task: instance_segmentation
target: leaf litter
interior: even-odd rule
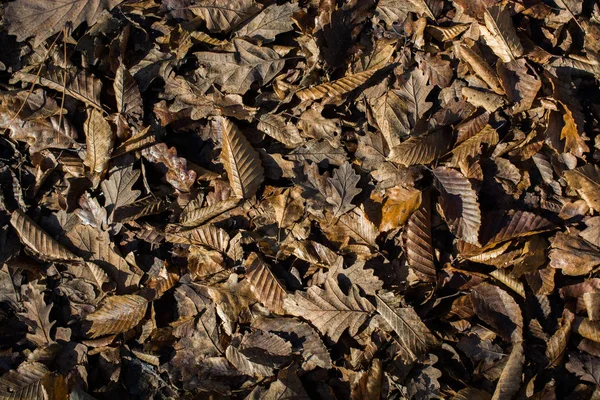
[[[593,0],[528,1],[500,0],[281,0],[74,0],[14,0],[2,2],[0,30],[0,221],[0,398],[14,399],[205,398],[428,399],[597,398],[600,391],[600,201],[600,86],[600,6]]]

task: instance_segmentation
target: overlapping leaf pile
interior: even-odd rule
[[[216,398],[425,399],[598,398],[600,391],[600,185],[600,86],[600,7],[594,0],[347,0],[73,0],[16,0],[3,3],[0,31],[0,222],[0,397],[14,399]]]

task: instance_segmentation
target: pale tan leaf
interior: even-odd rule
[[[427,32],[431,34],[435,38],[440,41],[446,41],[453,40],[467,30],[470,26],[470,24],[458,24],[451,26],[446,27],[438,26],[431,26],[431,25],[426,28]]]
[[[476,74],[496,93],[502,96],[505,92],[501,85],[498,77],[490,65],[481,57],[471,49],[463,45],[457,45],[458,53],[462,60],[468,63]]]
[[[23,244],[24,244],[40,256],[41,258],[53,261],[58,261],[79,260],[77,256],[66,249],[47,233],[21,210],[16,210],[12,213],[10,222],[18,234]]]
[[[246,277],[249,281],[251,290],[255,295],[259,301],[267,307],[271,311],[278,314],[284,314],[283,303],[287,294],[284,287],[275,276],[268,265],[255,253],[251,253],[246,260]]]
[[[513,348],[496,386],[492,399],[493,400],[511,400],[518,391],[521,385],[523,366],[525,361],[523,341],[522,343],[521,341],[513,344]]]
[[[151,146],[156,143],[155,137],[149,127],[147,127],[142,130],[138,132],[115,148],[113,152],[113,158],[117,157],[130,152],[142,150]]]
[[[600,342],[600,321],[593,321],[587,318],[576,317],[572,325],[572,330],[577,333],[583,337],[596,342]]]
[[[46,0],[41,2],[34,0],[20,0],[6,5],[4,12],[4,24],[9,33],[17,36],[18,41],[23,41],[29,37],[34,37],[34,47],[36,47],[46,39],[63,29],[69,22],[73,29],[77,28],[81,23],[86,22],[88,26],[92,26],[100,17],[105,10],[110,10],[122,2],[124,0],[73,0],[66,2],[59,0]]]
[[[293,29],[293,22],[292,17],[299,9],[298,5],[294,3],[286,3],[281,5],[273,4],[263,10],[240,29],[236,32],[236,36],[243,36],[255,38],[266,43],[274,40],[277,35],[281,33],[287,32]]]
[[[89,109],[87,118],[84,124],[84,130],[86,137],[87,150],[84,164],[89,167],[94,175],[100,175],[106,170],[112,154],[114,143],[114,136],[111,128],[109,124],[104,118],[100,112],[94,109]]]
[[[600,292],[588,292],[583,294],[582,298],[588,315],[588,318],[592,321],[596,321],[600,320]]]
[[[511,17],[510,12],[506,6],[499,4],[485,10],[484,15],[485,26],[480,26],[481,32],[487,44],[503,62],[508,63],[515,60],[522,55],[524,51],[513,24]]]
[[[227,173],[231,188],[237,197],[246,199],[252,197],[257,191],[264,179],[264,171],[258,154],[250,144],[240,130],[231,122],[225,118],[221,118],[223,147],[221,153],[221,160]]]
[[[418,276],[421,281],[431,283],[436,282],[436,275],[434,249],[432,244],[431,227],[431,206],[427,196],[419,208],[410,217],[404,233],[404,244],[407,262],[412,271]]]
[[[18,314],[33,333],[27,333],[26,336],[29,341],[40,347],[46,346],[54,342],[50,334],[51,328],[57,321],[50,322],[50,312],[52,308],[52,304],[46,305],[42,291],[46,288],[35,281],[23,287],[24,300],[23,302],[26,312]]]
[[[438,344],[438,340],[431,332],[412,307],[402,307],[399,302],[399,299],[390,292],[381,292],[376,295],[377,307],[377,311],[390,326],[398,334],[398,339],[403,348],[414,360],[418,359],[430,349]]]
[[[269,48],[256,46],[242,39],[235,39],[233,42],[236,53],[222,53],[202,52],[194,53],[200,64],[206,66],[207,70],[207,78],[212,79],[227,93],[242,94],[246,92],[255,81],[261,86],[269,82],[281,71],[284,66],[285,62],[275,51]]]
[[[39,77],[34,74],[20,71],[14,74],[14,79],[26,82],[38,84],[61,93],[64,91],[65,94],[85,103],[99,111],[103,110],[100,100],[100,94],[102,86],[101,81],[84,71],[79,71],[75,69],[61,70],[63,69],[52,69],[41,73]],[[66,82],[63,81],[63,74],[66,74]],[[87,1],[89,0],[75,0],[76,2]]]
[[[376,241],[379,232],[373,223],[368,220],[364,212],[360,207],[356,207],[356,208],[340,217],[335,225],[329,226],[324,229],[330,234],[333,241],[343,242],[349,237],[361,244],[365,244],[377,248]]]
[[[481,153],[483,145],[493,146],[497,144],[499,140],[499,136],[496,130],[489,125],[486,125],[480,132],[463,141],[452,150],[452,158],[448,165],[454,167],[459,167],[461,162],[470,158],[473,158]]]
[[[168,170],[166,174],[166,180],[177,190],[181,192],[189,192],[197,177],[196,172],[187,168],[187,161],[185,158],[177,156],[177,151],[175,147],[170,148],[164,143],[159,143],[142,151],[142,155],[147,158],[150,162],[163,164]]]
[[[564,172],[564,177],[571,188],[577,190],[577,193],[585,200],[589,207],[596,211],[600,211],[600,166],[590,163],[578,168]]]
[[[440,203],[444,212],[444,216],[452,231],[458,238],[475,245],[479,245],[479,232],[481,224],[481,214],[478,202],[477,193],[473,189],[470,182],[460,172],[448,168],[440,167],[433,170],[434,175],[436,179],[436,185],[441,192],[441,199]]]
[[[299,132],[297,127],[292,124],[286,122],[282,116],[273,114],[265,114],[260,116],[257,128],[278,141],[290,148],[294,148],[299,145],[304,141]]]
[[[336,283],[330,280],[325,281],[325,290],[313,285],[305,292],[297,292],[293,295],[289,295],[284,301],[284,308],[290,314],[301,317],[309,321],[320,331],[332,340],[336,343],[347,328],[353,337],[360,327],[368,318],[374,308],[370,302],[360,296],[358,288],[354,284],[350,286],[349,294],[345,295]]]
[[[490,275],[508,287],[523,298],[526,296],[525,292],[525,288],[522,282],[519,280],[509,272],[508,272],[506,268],[501,268],[490,272]]]
[[[113,222],[118,222],[122,223],[131,221],[150,215],[158,214],[166,210],[169,205],[169,201],[166,199],[160,199],[153,196],[148,196],[146,197],[115,209],[113,217]]]
[[[417,137],[412,137],[396,146],[392,148],[389,158],[392,161],[407,167],[412,165],[429,164],[437,159],[448,151],[452,140],[452,135],[445,130],[439,129],[430,134]]]
[[[170,232],[166,232],[166,239],[171,242],[176,243],[207,247],[221,252],[226,253],[229,246],[230,238],[226,231],[213,225],[205,225],[187,230],[177,230]]]
[[[505,101],[503,97],[491,92],[486,92],[468,87],[462,87],[462,95],[468,102],[477,107],[482,107],[488,112],[492,113],[505,104]]]
[[[371,78],[376,71],[374,70],[369,70],[350,75],[332,82],[324,83],[316,86],[303,89],[296,92],[296,94],[302,101],[317,100],[326,97],[340,97],[352,91],[365,83],[370,78]]]
[[[88,337],[93,338],[105,335],[123,333],[138,325],[144,316],[147,308],[148,300],[143,297],[136,295],[123,295],[121,296],[114,296],[108,297],[98,309],[86,317],[86,320],[91,322],[92,324],[88,331]]]
[[[240,202],[240,198],[233,197],[201,208],[195,207],[190,208],[186,207],[181,215],[180,222],[181,225],[187,227],[193,227],[201,225],[222,214],[236,207]]]

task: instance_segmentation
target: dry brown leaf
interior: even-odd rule
[[[592,164],[588,164],[573,170],[567,171],[564,173],[564,177],[571,188],[577,190],[577,193],[585,200],[589,207],[596,211],[600,211],[600,167]]]
[[[413,212],[418,209],[421,204],[422,198],[422,192],[414,188],[405,188],[400,186],[399,186],[386,190],[386,199],[382,209],[382,217],[379,229],[385,232],[402,226],[406,223]]]
[[[374,70],[367,70],[356,74],[347,76],[338,80],[299,90],[296,94],[302,101],[318,100],[327,97],[337,97],[342,96],[354,90],[365,83],[369,79],[371,78],[376,71]]]
[[[114,134],[109,124],[104,118],[100,112],[94,109],[88,109],[88,116],[84,125],[84,130],[86,137],[87,150],[84,164],[90,168],[93,178],[94,186],[98,186],[99,178],[106,170],[112,154],[114,143]]]
[[[96,338],[100,336],[106,335],[123,333],[137,326],[144,316],[146,311],[148,300],[138,295],[125,295],[121,296],[114,296],[108,297],[98,309],[85,318],[92,323],[88,331],[89,338]]]
[[[482,283],[475,287],[472,292],[472,297],[474,309],[479,317],[490,325],[502,336],[504,340],[517,343],[523,340],[523,318],[520,308],[514,299],[505,291],[496,286],[486,283]]]
[[[61,261],[69,261],[80,259],[61,245],[38,225],[28,216],[21,210],[16,210],[12,213],[10,223],[17,232],[21,240],[25,245],[36,253],[43,259]]]
[[[251,253],[246,260],[246,277],[250,283],[250,288],[260,302],[264,304],[271,311],[278,314],[284,314],[283,304],[284,300],[287,295],[285,288],[279,281],[273,273],[268,265],[263,261],[259,257],[256,253]]]
[[[430,349],[438,344],[438,340],[430,331],[412,307],[402,307],[399,303],[399,299],[389,292],[381,292],[376,296],[377,306],[377,311],[397,334],[400,344],[413,360],[417,360],[422,356]]]
[[[499,95],[505,94],[505,91],[500,84],[500,81],[496,73],[488,63],[481,57],[471,49],[463,45],[458,45],[457,47],[458,53],[463,60],[468,63],[476,74],[485,81],[489,88]]]
[[[503,62],[508,63],[515,60],[521,56],[524,52],[523,47],[518,37],[511,18],[510,11],[505,5],[499,4],[485,10],[484,15],[485,26],[480,27],[481,31],[486,43]]]
[[[522,373],[525,360],[524,349],[524,345],[521,341],[514,344],[507,362],[500,376],[491,400],[510,400],[518,392],[522,382]]]
[[[360,296],[358,288],[351,284],[348,295],[344,294],[338,285],[330,280],[326,280],[324,290],[314,285],[305,292],[297,292],[284,300],[284,309],[290,314],[301,317],[309,321],[320,331],[334,342],[338,341],[347,328],[351,336],[357,335],[358,330],[370,315],[374,308],[368,300]]]
[[[421,281],[431,283],[436,282],[436,275],[434,249],[432,244],[431,227],[431,207],[428,196],[426,196],[420,207],[409,218],[404,234],[404,244],[406,255],[408,265]]]
[[[427,135],[416,137],[412,137],[396,146],[392,148],[389,157],[390,160],[406,167],[421,164],[429,164],[437,159],[449,150],[450,145],[452,138],[449,132],[439,129]]]
[[[221,153],[221,160],[227,173],[231,188],[237,197],[244,199],[254,196],[264,179],[264,173],[259,155],[252,147],[239,129],[231,122],[225,118],[221,118],[223,147]]]
[[[433,172],[436,179],[436,185],[441,193],[441,200],[440,204],[444,212],[444,216],[454,234],[460,239],[475,245],[479,245],[479,232],[481,224],[481,214],[476,193],[471,184],[461,173],[455,170],[438,166]]]

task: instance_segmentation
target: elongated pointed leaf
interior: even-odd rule
[[[433,173],[436,178],[436,185],[441,191],[441,204],[447,222],[455,235],[459,238],[471,244],[479,245],[479,232],[481,224],[481,214],[478,203],[477,194],[473,189],[470,182],[460,172],[447,168],[442,167],[434,169]]]
[[[427,351],[438,343],[437,339],[422,321],[413,308],[401,306],[397,298],[391,292],[380,292],[376,297],[378,312],[398,335],[399,341],[407,352],[414,359],[418,359]]]
[[[221,160],[227,173],[231,188],[237,197],[246,199],[251,197],[255,194],[262,183],[264,178],[264,174],[259,155],[252,147],[239,129],[231,122],[227,118],[222,118],[222,129],[223,147],[221,153]]]
[[[10,222],[17,232],[22,242],[32,250],[38,254],[41,258],[49,260],[78,260],[79,258],[61,245],[38,225],[28,216],[21,210],[15,210],[12,214]]]
[[[317,100],[326,97],[337,97],[345,95],[365,83],[377,71],[373,70],[368,70],[352,75],[350,75],[332,82],[326,83],[313,87],[305,88],[295,93],[302,101]]]

